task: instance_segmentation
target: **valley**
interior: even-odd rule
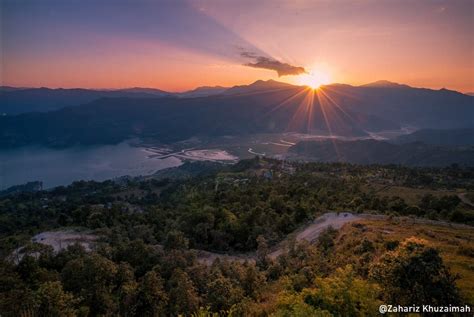
[[[0,317],[291,317],[462,316],[474,313],[474,78],[473,41],[474,1],[327,0],[153,0],[86,0],[0,0]]]

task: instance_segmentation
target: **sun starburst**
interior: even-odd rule
[[[300,75],[297,80],[300,85],[304,85],[309,87],[313,89],[317,89],[322,85],[326,85],[330,83],[330,79],[328,75],[324,73],[320,72],[316,72],[310,71],[310,72]]]

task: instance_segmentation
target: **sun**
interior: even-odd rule
[[[325,85],[330,83],[330,79],[328,75],[324,73],[320,72],[316,72],[310,71],[310,72],[300,75],[298,79],[299,84],[307,86],[313,89],[318,89],[321,85]]]

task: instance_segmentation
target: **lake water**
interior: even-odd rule
[[[11,150],[0,150],[0,190],[16,185],[38,180],[43,182],[44,189],[62,185],[67,185],[76,180],[95,180],[100,181],[126,175],[135,176],[151,174],[158,170],[181,165],[182,159],[172,156],[161,159],[149,157],[149,153],[145,149],[131,146],[127,142],[116,145],[91,147],[77,147],[60,150],[56,150],[38,147],[29,147]]]

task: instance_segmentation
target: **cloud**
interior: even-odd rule
[[[253,62],[243,64],[246,66],[256,68],[267,69],[276,71],[279,77],[283,76],[292,75],[297,75],[302,74],[307,72],[303,67],[291,65],[287,63],[283,63],[275,59],[268,57],[260,56],[252,52],[243,51],[240,56],[253,60]]]

